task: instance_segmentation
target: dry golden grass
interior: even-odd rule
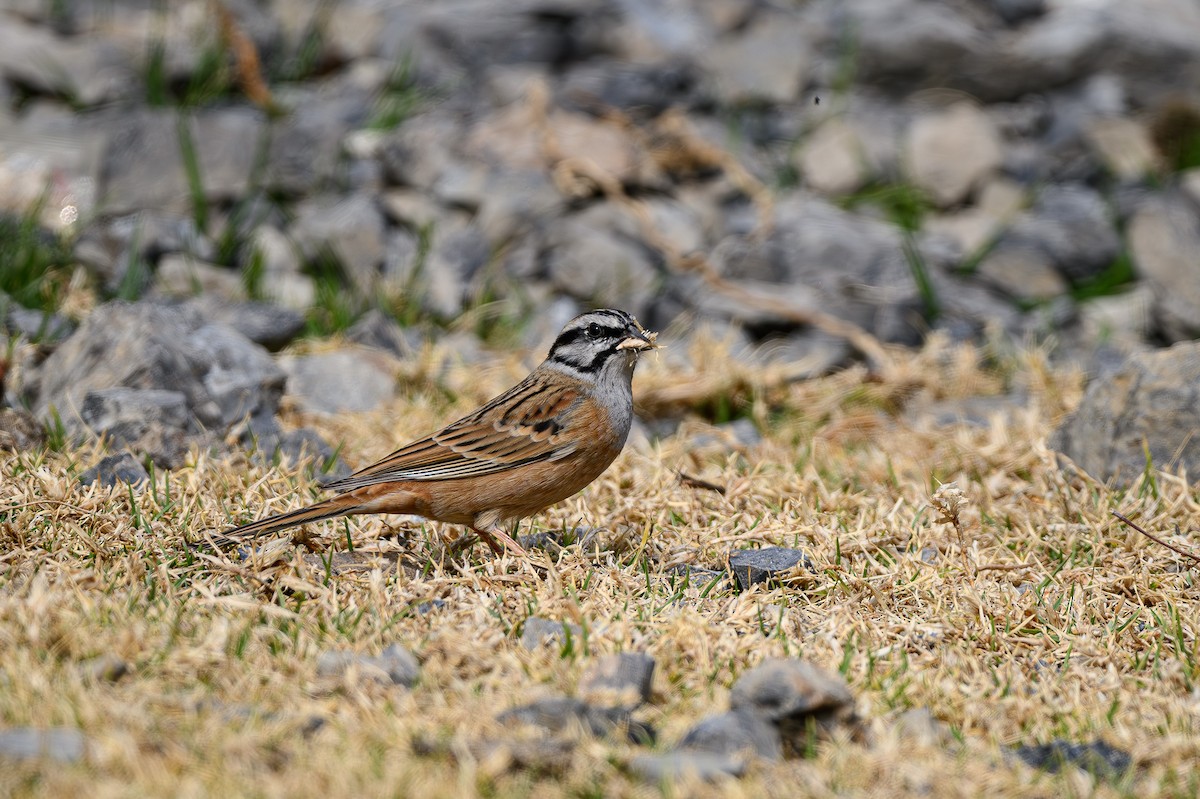
[[[1036,353],[992,357],[933,344],[915,357],[901,354],[882,381],[858,369],[798,384],[730,362],[717,347],[696,347],[690,372],[670,353],[646,364],[635,386],[645,408],[722,405],[727,391],[767,430],[764,442],[743,451],[714,442],[692,446],[709,427],[692,416],[659,445],[635,440],[609,472],[579,496],[532,521],[536,530],[585,523],[603,528],[600,552],[571,547],[537,567],[509,558],[493,562],[482,545],[453,561],[436,524],[367,518],[313,529],[336,555],[311,555],[280,540],[249,561],[195,557],[183,544],[201,531],[299,505],[319,492],[306,470],[203,456],[141,492],[77,487],[76,475],[97,458],[95,450],[0,455],[0,726],[63,726],[82,729],[91,747],[80,764],[20,761],[0,767],[0,796],[729,796],[1196,795],[1200,747],[1196,625],[1200,615],[1194,564],[1114,521],[1114,508],[1181,545],[1196,518],[1197,496],[1184,479],[1155,474],[1115,491],[1061,471],[1044,445],[1046,434],[1079,396],[1080,375],[1052,372]],[[623,742],[583,740],[561,764],[512,770],[503,754],[483,754],[480,741],[534,736],[494,722],[497,712],[535,697],[574,690],[590,658],[621,650],[644,650],[658,659],[654,703],[640,711],[666,748],[700,717],[725,707],[732,680],[766,656],[793,655],[846,675],[867,733],[822,742],[807,759],[755,765],[742,780],[653,786],[629,774],[624,764],[643,749]],[[453,366],[433,389],[429,359],[404,383],[404,398],[382,412],[335,419],[288,417],[342,443],[350,465],[364,464],[517,379],[525,367],[515,360],[486,372]],[[817,568],[780,587],[735,593],[726,586],[688,585],[666,573],[673,564],[718,565],[731,549],[773,544],[803,547]],[[1134,756],[1135,768],[1123,781],[1097,781],[1079,770],[1047,775],[1013,760],[1011,744],[1104,739]],[[421,681],[413,690],[317,677],[317,656],[334,647],[374,654],[395,641],[422,659]],[[981,425],[934,426],[930,406],[1001,393],[1019,397]],[[587,630],[583,641],[526,652],[517,637],[529,615],[572,621]],[[895,722],[909,708],[926,708],[949,727],[945,736],[902,735]],[[128,661],[133,673],[114,683],[88,679],[89,660],[102,654]],[[930,503],[938,484],[953,481],[962,492],[957,527]],[[679,484],[679,469],[726,488],[725,495]],[[425,615],[414,608],[434,598],[446,605]]]

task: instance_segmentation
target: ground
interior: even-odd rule
[[[523,524],[520,533],[584,524],[600,528],[598,546],[495,560],[482,544],[457,557],[446,544],[454,529],[407,519],[369,517],[311,528],[316,554],[280,538],[249,559],[197,554],[184,543],[210,530],[303,504],[321,493],[309,467],[203,454],[141,491],[78,486],[77,475],[100,457],[94,445],[0,455],[0,727],[77,727],[90,743],[79,762],[13,761],[0,768],[0,794],[10,796],[721,796],[1196,795],[1198,736],[1196,564],[1113,519],[1116,509],[1180,546],[1194,538],[1198,494],[1180,477],[1152,470],[1130,486],[1105,487],[1072,470],[1045,448],[1046,435],[1078,399],[1083,378],[1035,353],[954,348],[935,339],[920,354],[888,353],[892,362],[804,382],[748,365],[712,346],[646,363],[634,385],[642,414],[661,417],[690,410],[675,433],[653,443],[639,430],[613,467],[582,494]],[[487,741],[525,740],[537,733],[496,723],[496,713],[532,698],[574,691],[585,667],[602,653],[644,650],[657,659],[653,701],[635,715],[658,729],[658,749],[667,749],[698,719],[725,708],[735,677],[766,657],[791,655],[844,675],[857,701],[861,730],[837,730],[799,759],[754,764],[740,780],[647,785],[625,767],[645,746],[583,737],[563,755],[523,769]],[[514,358],[486,370],[458,366],[439,375],[414,373],[398,401],[381,411],[329,419],[289,412],[286,423],[318,428],[352,466],[365,464],[513,383],[528,366]],[[677,563],[720,569],[731,550],[770,545],[802,548],[816,567],[778,585],[744,591],[670,575]],[[1029,768],[1011,755],[1013,745],[1103,741],[1133,756],[1129,774],[1097,778],[1073,768],[1054,774]],[[397,642],[422,661],[414,689],[317,674],[320,653],[342,648],[373,655]],[[518,641],[524,620],[534,615],[579,624],[582,637],[529,651]],[[750,417],[763,432],[763,441],[742,447],[716,436],[704,417]],[[122,661],[131,671],[115,681],[97,674],[99,656]],[[725,494],[680,482],[680,470],[725,489]],[[936,723],[912,724],[911,709],[926,709]],[[954,410],[972,409],[973,421],[950,421]],[[436,598],[445,604],[424,613],[417,606]]]

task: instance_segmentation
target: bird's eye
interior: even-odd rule
[[[602,326],[597,323],[592,323],[587,326],[586,332],[589,338],[596,339],[602,335],[603,331]]]

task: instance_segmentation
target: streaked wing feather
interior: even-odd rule
[[[578,407],[579,390],[556,385],[548,391],[543,381],[532,376],[471,414],[428,437],[411,443],[350,476],[325,486],[330,490],[345,491],[389,481],[434,481],[486,475],[537,462],[558,460],[570,454],[577,446],[561,433]]]

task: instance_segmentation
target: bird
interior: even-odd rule
[[[633,420],[632,379],[640,354],[659,348],[656,333],[648,331],[630,314],[617,309],[598,309],[576,316],[561,329],[546,357],[522,382],[438,431],[410,443],[349,476],[324,486],[336,494],[321,502],[227,530],[218,537],[222,544],[237,543],[303,524],[354,515],[386,513],[411,514],[472,529],[499,558],[505,548],[522,557],[527,553],[504,529],[501,523],[530,516],[578,492],[602,474],[623,449]]]

